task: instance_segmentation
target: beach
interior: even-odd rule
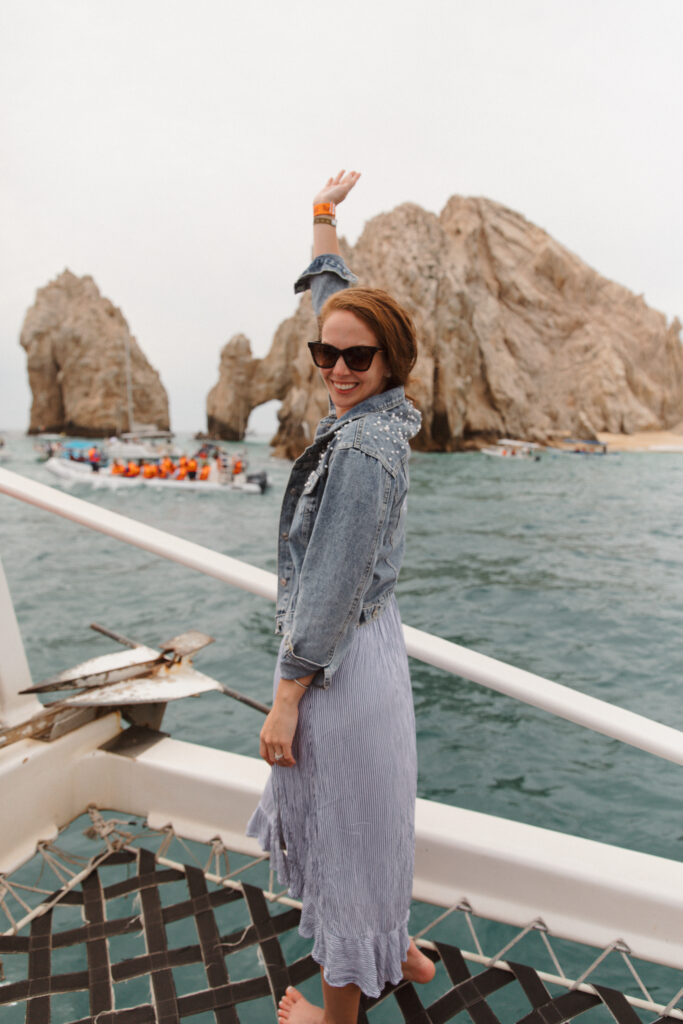
[[[643,431],[630,434],[616,434],[601,432],[597,434],[598,439],[607,445],[609,451],[618,452],[683,452],[683,424],[676,429],[667,431]]]

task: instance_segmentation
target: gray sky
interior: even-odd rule
[[[0,6],[1,173],[0,428],[27,427],[30,399],[19,329],[37,290],[66,268],[94,277],[102,293],[118,305],[170,394],[172,425],[178,430],[204,427],[206,395],[217,379],[220,348],[237,331],[246,333],[256,354],[265,354],[277,325],[296,308],[291,284],[310,252],[310,197],[326,177],[341,167],[359,169],[364,177],[340,212],[340,230],[354,243],[368,218],[408,200],[438,212],[451,194],[484,195],[520,211],[605,275],[629,287],[670,318],[683,315],[683,139],[681,132],[683,5],[680,0],[572,0],[347,0],[339,6],[306,0],[97,0],[4,0]]]

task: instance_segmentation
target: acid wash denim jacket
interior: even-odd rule
[[[327,688],[353,638],[353,629],[378,616],[392,596],[403,558],[408,477],[409,440],[417,434],[422,417],[405,398],[402,386],[367,398],[337,420],[331,403],[331,413],[319,423],[314,441],[294,464],[284,496],[279,527],[276,632],[284,635],[279,674],[288,679],[314,673],[313,684]],[[295,284],[296,292],[311,288],[316,315],[329,295],[357,281],[340,257],[332,254],[317,257]]]

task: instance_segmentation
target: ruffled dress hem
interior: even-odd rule
[[[270,854],[271,865],[277,873],[279,883],[287,886],[290,897],[303,900],[299,932],[302,937],[315,940],[311,958],[323,968],[325,980],[333,988],[355,983],[369,998],[378,998],[388,981],[396,986],[402,979],[402,962],[406,959],[410,941],[407,922],[387,933],[370,934],[354,938],[336,936],[320,923],[313,901],[305,897],[303,874],[297,869],[295,856],[290,859],[282,846],[282,834],[277,824],[259,805],[249,821],[246,832],[249,837],[256,838],[262,849]]]
[[[396,986],[403,979],[402,964],[407,956],[410,940],[407,924],[388,932],[351,939],[337,936],[328,931],[315,920],[315,910],[309,906],[303,908],[299,931],[302,937],[315,940],[311,956],[323,968],[325,981],[332,987],[341,987],[351,983],[357,985],[365,995],[371,998],[378,998],[388,981]]]

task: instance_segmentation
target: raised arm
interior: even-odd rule
[[[340,170],[336,176],[330,177],[325,185],[318,192],[313,199],[314,215],[313,244],[313,257],[330,253],[339,254],[339,247],[337,238],[335,209],[345,198],[360,178],[360,172]]]
[[[336,229],[336,208],[346,197],[361,176],[359,172],[342,170],[335,176],[330,178],[314,197],[314,221],[313,260],[294,283],[295,294],[311,289],[314,313],[318,316],[328,296],[342,289],[357,284],[357,278],[346,265],[340,253]]]

